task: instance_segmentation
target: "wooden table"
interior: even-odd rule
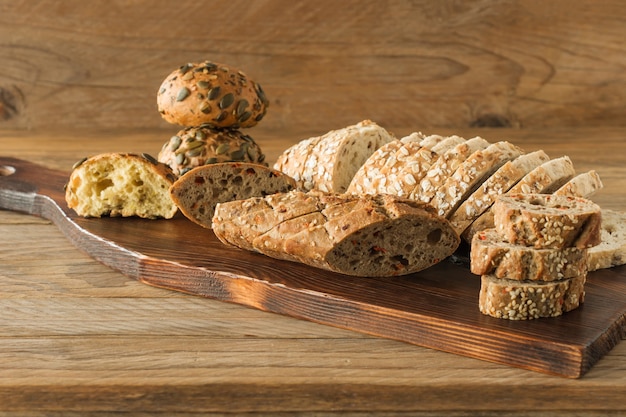
[[[235,305],[150,287],[103,266],[69,243],[53,223],[24,214],[0,210],[0,415],[39,416],[74,412],[78,415],[141,412],[151,415],[186,415],[260,412],[270,415],[422,415],[426,416],[507,415],[620,415],[626,412],[626,343],[619,344],[580,379],[568,379],[499,365],[277,315]],[[489,140],[509,140],[528,150],[543,149],[551,156],[570,155],[578,172],[596,168],[606,187],[593,199],[605,208],[626,209],[626,128],[568,129],[555,130],[478,129],[450,132],[440,130],[431,133],[455,133],[468,137],[478,134]],[[84,156],[109,151],[149,152],[155,155],[171,133],[166,131],[116,132],[3,132],[0,136],[0,153],[68,171],[73,162]],[[281,150],[303,138],[324,132],[276,132],[258,128],[255,136],[272,162]],[[398,135],[412,132],[411,128],[391,128]]]

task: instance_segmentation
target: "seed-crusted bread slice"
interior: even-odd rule
[[[465,142],[465,139],[459,136],[453,135],[445,138],[439,142],[431,146],[430,149],[437,154],[442,155],[449,150],[460,144]]]
[[[172,199],[186,217],[195,223],[207,228],[211,227],[213,214],[217,203],[234,200],[241,200],[257,196],[264,196],[277,193],[283,193],[296,189],[296,184],[295,180],[282,172],[262,165],[250,163],[219,163],[194,168],[183,175],[173,183],[169,190]]]
[[[308,178],[305,178],[305,165],[309,155],[315,145],[322,137],[314,137],[302,140],[285,150],[278,157],[273,167],[273,168],[286,174],[293,178],[296,182],[299,188],[305,188],[305,182],[308,184],[307,187],[311,188],[312,186],[310,173]]]
[[[252,224],[232,223],[233,208],[241,216],[242,202],[229,202],[218,204],[213,220],[213,229],[217,237],[224,243],[254,250],[267,255],[299,262],[316,267],[354,276],[392,276],[408,274],[422,270],[439,262],[453,253],[460,243],[460,239],[446,220],[436,215],[429,206],[392,195],[340,195],[315,192],[305,193],[294,191],[283,207],[283,218],[261,219],[268,222],[260,228]],[[312,199],[304,215],[298,201]],[[255,198],[247,207],[253,211],[256,204],[267,204]],[[249,240],[245,245],[239,246],[241,236],[246,236]],[[318,210],[311,212],[308,208],[317,204]],[[255,231],[249,233],[242,229],[256,227]],[[296,211],[301,215],[290,215]]]
[[[312,147],[305,163],[303,175],[305,190],[316,189],[324,192],[345,193],[352,179],[358,170],[365,162],[378,148],[395,139],[393,135],[383,128],[370,120],[365,120],[360,123],[337,130],[331,131],[321,136]]]
[[[598,191],[603,188],[603,184],[598,174],[594,169],[580,174],[571,179],[565,184],[554,192],[555,195],[564,195],[575,196],[584,198],[588,198],[595,194]]]
[[[470,254],[470,271],[477,275],[492,275],[498,278],[504,278],[512,280],[529,281],[551,281],[583,275],[587,273],[587,250],[573,247],[560,249],[540,249],[508,243],[495,229],[488,229],[478,233],[473,237]]]
[[[435,208],[440,216],[447,217],[451,216],[464,199],[465,199],[487,178],[493,174],[501,166],[508,161],[518,157],[524,153],[522,149],[506,141],[502,141],[490,145],[485,149],[476,151],[472,154],[463,162],[459,166],[437,191],[430,203]]]
[[[535,193],[544,194],[548,194],[552,193],[570,180],[575,176],[575,172],[573,164],[571,160],[568,156],[563,156],[545,162],[531,171],[509,190],[506,194],[516,194],[520,193],[531,194]],[[471,242],[472,236],[479,231],[494,227],[493,211],[490,208],[479,217],[468,227],[461,234],[462,238],[467,242]]]
[[[452,225],[459,234],[463,233],[468,226],[476,219],[491,207],[497,196],[504,194],[523,177],[536,167],[549,160],[548,156],[544,151],[541,150],[522,155],[510,161],[508,161],[503,165],[466,199],[462,201],[457,210],[453,212],[449,219]]]
[[[74,165],[66,187],[65,196],[68,207],[74,210],[78,215],[86,217],[119,216],[126,217],[135,216],[145,218],[172,218],[178,210],[169,195],[168,189],[177,177],[170,168],[146,153],[141,155],[126,153],[105,153],[85,159]]]
[[[497,318],[516,320],[527,320],[560,316],[579,307],[584,302],[586,274],[567,279],[547,282],[543,281],[520,281],[498,278],[492,275],[482,275],[481,280],[481,286],[479,296],[479,308],[482,313]]]
[[[419,183],[419,187],[415,188],[409,198],[422,202],[429,203],[435,195],[436,191],[443,186],[445,182],[455,171],[470,155],[479,150],[489,147],[489,142],[482,138],[476,137],[467,140],[442,153],[440,157],[434,162],[426,174]]]
[[[381,192],[378,189],[379,182],[377,179],[382,177],[381,171],[389,164],[393,162],[391,158],[399,148],[403,146],[405,142],[398,140],[393,140],[378,148],[364,163],[357,171],[353,177],[346,191],[349,194],[377,194]]]
[[[587,199],[567,196],[556,196],[552,194],[512,194],[498,197],[493,206],[495,228],[509,243],[531,246],[538,248],[564,248],[568,247],[587,248],[600,244],[601,216],[601,210],[598,205]]]
[[[593,271],[597,270],[626,264],[626,212],[604,209],[602,210],[601,243],[587,250],[587,254],[588,258],[587,262],[589,271]]]

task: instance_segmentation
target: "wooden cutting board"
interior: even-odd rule
[[[244,305],[263,310],[414,344],[443,351],[564,377],[579,378],[626,335],[626,266],[589,273],[586,289],[586,300],[583,306],[560,317],[517,322],[483,316],[478,309],[479,277],[470,273],[461,251],[454,262],[450,259],[420,273],[394,278],[360,278],[341,275],[228,247],[220,243],[210,230],[201,228],[180,215],[170,220],[150,220],[135,218],[83,219],[66,207],[63,188],[70,174],[12,158],[0,158],[0,208],[30,213],[53,221],[72,243],[106,265],[149,285]]]

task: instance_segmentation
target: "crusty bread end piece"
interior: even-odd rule
[[[135,216],[145,218],[172,218],[177,211],[177,207],[171,199],[168,191],[176,176],[169,167],[147,154],[140,155],[127,153],[104,153],[81,161],[74,166],[66,187],[65,198],[69,208],[73,209],[78,215],[86,217],[119,216],[126,217]]]

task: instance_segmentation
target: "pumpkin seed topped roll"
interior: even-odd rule
[[[217,128],[245,128],[254,126],[265,116],[269,103],[264,92],[259,84],[255,82],[240,70],[209,61],[198,63],[189,63],[182,66],[168,75],[159,88],[157,96],[158,111],[167,122],[184,126],[198,126],[202,124],[209,124]]]

